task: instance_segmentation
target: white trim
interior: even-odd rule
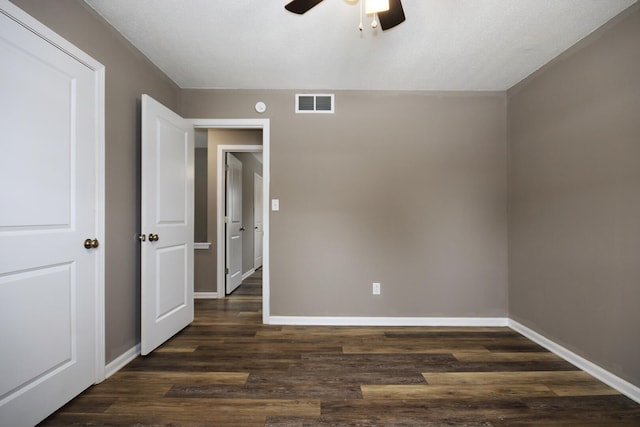
[[[107,242],[105,231],[106,215],[105,182],[106,178],[105,159],[105,67],[101,65],[101,68],[96,70],[96,82],[98,98],[96,105],[97,139],[95,166],[96,172],[96,237],[100,243],[101,250],[97,251],[96,271],[95,322],[96,333],[95,337],[96,341],[95,347],[96,351],[96,383],[102,382],[106,377],[105,366],[106,362],[105,358],[106,346],[105,318],[106,314],[105,307],[106,301],[105,292],[105,258]]]
[[[211,245],[211,243],[209,242],[194,242],[194,250],[206,250],[210,249]]]
[[[243,281],[255,273],[256,269],[254,268],[251,269],[243,274],[242,277],[242,279]]]
[[[194,292],[194,299],[218,299],[220,295],[216,292]]]
[[[469,327],[503,327],[508,326],[508,318],[499,317],[497,318],[473,317],[367,317],[349,316],[345,317],[303,316],[270,316],[269,320],[270,324],[279,325],[327,326],[453,326],[458,327],[462,326]]]
[[[104,66],[79,48],[52,30],[18,7],[7,0],[0,0],[0,12],[17,23],[73,58],[94,71],[102,69],[104,70]]]
[[[575,353],[516,321],[509,318],[508,326],[533,341],[557,355],[578,368],[584,371],[630,398],[640,404],[640,388],[632,384]]]
[[[262,130],[262,146],[257,146],[263,153],[263,200],[269,200],[270,176],[270,119],[189,119],[195,128],[206,129],[257,129]],[[270,273],[269,238],[270,234],[269,225],[269,203],[263,203],[263,280],[263,323],[269,323],[270,309]],[[223,248],[224,244],[221,240],[224,236],[221,220],[225,216],[221,213],[222,205],[220,198],[222,181],[221,177],[222,169],[220,165],[222,155],[218,155],[217,176],[217,210],[217,240],[218,248]],[[220,297],[224,296],[224,260],[220,251],[218,251],[217,264],[217,293]],[[231,146],[230,151],[242,151],[239,146]]]
[[[140,355],[140,344],[138,344],[127,351],[105,366],[105,379],[110,377],[116,373]]]
[[[95,144],[96,151],[94,165],[96,176],[95,197],[95,218],[96,224],[95,237],[100,243],[100,249],[96,251],[95,294],[94,302],[95,324],[95,384],[105,380],[105,217],[105,68],[102,64],[12,3],[6,0],[0,0],[0,12],[17,23],[75,59],[94,72],[96,93],[95,116],[96,123]]]

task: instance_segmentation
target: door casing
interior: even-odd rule
[[[270,287],[269,244],[269,212],[268,208],[270,173],[270,119],[190,119],[195,129],[231,129],[262,130],[262,145],[218,145],[216,172],[217,170],[217,225],[217,262],[216,295],[220,298],[225,297],[225,279],[224,270],[225,266],[224,251],[219,250],[224,247],[224,176],[225,169],[224,160],[226,152],[255,152],[262,151],[263,155],[263,228],[264,232],[263,239],[263,271],[262,275],[263,313],[263,323],[270,324]]]

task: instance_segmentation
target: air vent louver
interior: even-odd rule
[[[296,94],[296,113],[334,113],[334,94]]]

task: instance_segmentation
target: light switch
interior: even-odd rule
[[[272,211],[279,211],[280,206],[279,203],[279,199],[272,199]]]

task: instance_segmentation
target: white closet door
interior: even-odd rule
[[[98,239],[100,230],[98,218],[97,174],[103,170],[97,163],[97,151],[101,145],[101,80],[94,71],[47,40],[52,33],[11,4],[0,1],[0,140],[0,347],[0,426],[31,426],[42,420],[96,381],[96,314],[99,264],[103,250]],[[6,15],[10,15],[27,25],[46,30],[46,34],[40,36]]]

